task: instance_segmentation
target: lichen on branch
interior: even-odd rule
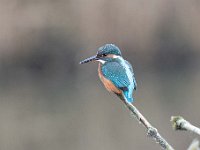
[[[200,128],[197,127],[193,125],[182,117],[180,116],[172,116],[171,118],[172,126],[174,130],[181,130],[190,131],[199,135],[200,135]]]
[[[127,107],[132,113],[132,114],[139,122],[140,123],[147,129],[147,135],[156,141],[156,143],[160,143],[158,144],[160,145],[162,149],[169,150],[174,150],[172,146],[161,136],[156,128],[151,125],[148,121],[139,111],[133,104],[128,102],[124,100],[123,102],[124,102]]]

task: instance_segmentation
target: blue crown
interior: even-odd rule
[[[120,50],[116,45],[112,44],[105,44],[105,45],[99,48],[97,54],[100,55],[107,54],[105,55],[111,54],[121,56],[122,55]]]

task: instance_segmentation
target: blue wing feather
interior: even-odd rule
[[[123,94],[123,96],[127,101],[132,102],[133,100],[132,94],[134,89],[136,89],[136,84],[137,86],[135,79],[132,67],[128,61],[123,61],[126,63],[121,63],[113,61],[114,62],[105,63],[102,67],[102,73],[104,76],[106,78],[112,82],[118,89],[122,90]],[[129,69],[128,74],[126,69]],[[127,65],[128,66],[123,66],[123,65]]]
[[[124,67],[120,64],[117,62],[109,62],[102,66],[102,72],[104,76],[108,79],[113,82],[114,85],[118,88],[122,90],[126,88],[130,85],[130,81],[129,81],[128,77],[125,72],[126,72]]]
[[[134,74],[132,66],[129,62],[125,60],[126,64],[130,67],[129,68],[133,75],[133,76],[134,90],[138,89],[137,88],[137,84]]]

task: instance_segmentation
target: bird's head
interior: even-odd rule
[[[87,63],[91,61],[98,61],[102,63],[104,63],[108,61],[112,61],[111,60],[121,56],[121,52],[119,48],[116,45],[112,44],[105,44],[105,45],[99,48],[97,52],[97,54],[82,61],[79,63],[82,64]]]

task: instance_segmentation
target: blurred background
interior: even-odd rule
[[[129,0],[125,1],[105,0],[15,0],[0,0],[0,130],[0,150],[7,150],[90,150],[157,149],[161,148],[151,139],[147,138],[145,129],[134,119],[130,115],[129,111],[115,95],[107,92],[97,77],[97,63],[90,63],[86,65],[79,65],[79,61],[96,53],[97,48],[107,43],[113,43],[120,47],[125,58],[133,65],[138,86],[137,90],[134,95],[136,100],[134,104],[171,144],[177,149],[186,149],[196,136],[187,132],[176,132],[172,130],[170,120],[171,115],[181,115],[195,125],[200,126],[200,117],[199,113],[200,99],[200,2],[196,0],[168,0],[164,1],[156,0],[147,1],[143,0]]]

